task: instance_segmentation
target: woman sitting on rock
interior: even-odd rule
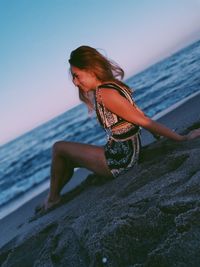
[[[72,78],[74,85],[78,88],[80,99],[88,106],[89,110],[95,110],[98,120],[105,130],[108,138],[107,142],[103,147],[93,145],[62,141],[56,142],[53,147],[52,155],[51,176],[50,190],[47,198],[43,206],[44,210],[49,209],[60,201],[60,194],[63,187],[71,178],[74,172],[74,168],[81,167],[87,168],[99,176],[114,178],[134,167],[138,160],[141,148],[140,137],[140,127],[144,128],[156,135],[163,136],[176,141],[183,141],[192,139],[200,136],[200,129],[192,131],[187,135],[181,135],[173,131],[161,124],[151,119],[142,112],[135,104],[129,87],[121,81],[124,75],[124,71],[116,64],[109,60],[95,49],[88,46],[82,46],[71,52],[69,61]]]

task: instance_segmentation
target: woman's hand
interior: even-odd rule
[[[200,128],[193,130],[189,133],[186,135],[187,139],[187,140],[191,140],[196,138],[200,138]]]

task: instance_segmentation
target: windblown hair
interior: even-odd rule
[[[124,77],[124,73],[123,69],[118,66],[115,62],[108,59],[95,49],[91,47],[87,46],[81,46],[71,52],[69,61],[70,65],[78,68],[88,70],[93,72],[96,76],[102,83],[107,82],[114,82],[129,89],[131,92],[131,89],[121,81]],[[88,107],[89,110],[93,109],[93,105],[91,100],[88,94],[83,92],[79,88],[79,97],[81,101],[85,102]]]

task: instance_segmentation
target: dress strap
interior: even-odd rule
[[[103,99],[102,98],[101,93],[99,91],[100,88],[98,87],[97,86],[95,99],[96,104],[96,108],[97,116],[100,122],[103,126],[103,127],[107,134],[108,139],[111,134],[111,126],[110,121],[111,117],[117,122],[117,114],[116,116],[113,112],[112,116],[108,118],[108,114],[106,113],[110,112],[105,108]],[[96,100],[99,98],[100,102]]]
[[[98,89],[101,88],[106,88],[115,89],[122,95],[126,98],[127,98],[127,99],[130,103],[134,104],[131,93],[127,88],[120,85],[114,82],[110,83],[112,82],[108,83],[102,84],[99,86],[98,85]],[[99,94],[99,89],[98,92]]]

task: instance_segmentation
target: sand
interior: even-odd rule
[[[179,143],[163,139],[156,142],[148,132],[142,131],[143,147],[144,145],[141,162],[135,169],[117,179],[100,184],[92,185],[87,180],[70,192],[66,186],[64,193],[64,203],[46,214],[34,216],[35,206],[42,201],[47,193],[46,191],[31,200],[14,212],[4,218],[0,222],[1,235],[0,242],[0,266],[78,266],[111,266],[115,267],[120,266],[126,267],[137,266],[196,266],[200,261],[199,249],[200,245],[200,204],[199,200],[200,194],[200,139]],[[162,116],[157,120],[181,133],[192,127],[200,127],[200,93]],[[84,179],[90,172],[80,168],[73,179]]]

